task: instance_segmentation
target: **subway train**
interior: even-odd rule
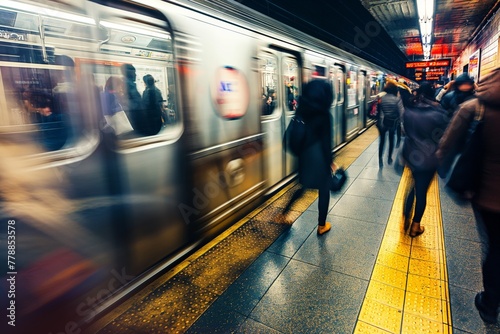
[[[387,78],[400,76],[338,48],[334,47],[233,2],[200,0],[143,1],[21,1],[3,0],[0,5],[0,175],[1,248],[16,255],[2,273],[16,272],[18,319],[42,319],[49,324],[74,325],[91,321],[102,310],[181,259],[254,208],[265,198],[293,180],[297,165],[294,157],[283,146],[283,134],[298,105],[302,84],[314,78],[330,81],[335,98],[331,108],[334,123],[332,148],[339,149],[373,124],[367,116],[371,97],[379,93]]]

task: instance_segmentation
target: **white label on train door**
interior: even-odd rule
[[[217,69],[214,82],[212,86],[211,93],[217,113],[222,117],[229,120],[239,119],[244,116],[248,108],[249,100],[249,86],[246,78],[240,71],[233,67],[226,66]]]

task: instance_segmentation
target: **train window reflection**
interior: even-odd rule
[[[168,32],[134,22],[133,25],[121,22],[102,21],[101,23],[107,32],[108,38],[99,48],[104,57],[114,61],[100,61],[88,63],[101,93],[101,101],[107,125],[111,127],[117,135],[121,135],[123,139],[156,135],[176,123],[178,119],[175,98],[175,93],[173,59],[171,38]]]
[[[283,79],[285,91],[284,93],[286,105],[287,110],[292,111],[296,111],[298,104],[299,88],[299,84],[298,80],[299,76],[299,69],[297,61],[295,59],[287,58],[283,60]]]
[[[262,102],[262,112],[261,112],[263,116],[270,115],[274,113],[278,104],[278,74],[277,59],[271,55],[261,56],[259,63],[260,72],[261,78]]]
[[[44,149],[50,151],[58,150],[74,139],[76,133],[72,128],[72,124],[78,120],[79,114],[79,107],[75,84],[75,73],[74,62],[72,58],[64,55],[55,55],[53,65],[34,65],[28,64],[15,66],[8,62],[0,62],[0,82],[3,87],[5,108],[2,114],[2,125],[24,125],[31,124],[35,126],[31,132],[32,140]],[[39,53],[35,50],[35,54]]]

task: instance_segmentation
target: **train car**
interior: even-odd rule
[[[331,110],[334,121],[333,148],[339,149],[372,124],[367,116],[370,99],[382,89],[386,76],[395,74],[233,2],[176,0],[168,1],[3,1],[0,5],[0,138],[2,157],[1,218],[16,228],[16,263],[3,272],[17,272],[20,289],[18,294],[19,316],[60,324],[89,322],[104,308],[188,254],[260,203],[267,196],[295,178],[296,160],[282,145],[283,134],[298,105],[302,84],[314,78],[330,80],[335,97]],[[2,250],[7,248],[7,228],[2,228]]]

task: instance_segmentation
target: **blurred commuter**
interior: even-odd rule
[[[428,189],[438,167],[438,163],[435,153],[440,139],[439,134],[444,132],[448,123],[448,118],[445,111],[434,99],[435,93],[433,87],[428,83],[423,83],[417,91],[417,96],[409,100],[405,106],[404,125],[406,135],[403,150],[403,156],[407,164],[410,169],[414,180],[414,184],[413,188],[406,199],[404,211],[405,219],[405,227],[410,227],[410,236],[415,237],[420,235],[424,232],[424,228],[419,226],[426,207],[426,198]],[[413,217],[411,217],[411,211],[415,200],[415,211]]]
[[[450,125],[443,137],[440,144],[440,150],[436,153],[440,161],[445,160],[448,155],[456,151],[456,148],[464,142],[471,124],[475,116],[477,108],[484,107],[482,141],[482,161],[477,161],[482,171],[472,200],[478,227],[484,245],[487,245],[484,253],[482,269],[484,291],[476,295],[475,303],[483,320],[489,323],[496,323],[500,304],[500,130],[500,68],[498,68],[478,83],[477,98],[463,104],[452,120]]]
[[[120,98],[123,94],[123,81],[118,77],[112,76],[108,78],[105,84],[104,90],[101,94],[101,99],[103,114],[106,115],[112,115],[119,111],[123,110],[123,108],[119,102]]]
[[[380,134],[379,151],[379,165],[381,169],[383,166],[383,155],[386,137],[387,132],[389,136],[389,141],[388,164],[392,164],[393,160],[392,157],[394,146],[395,135],[397,128],[400,124],[400,120],[404,111],[404,107],[401,99],[398,95],[398,88],[397,83],[393,81],[389,81],[386,85],[384,89],[387,94],[381,98],[378,107],[379,111],[378,115],[379,115],[377,126]]]
[[[163,102],[164,102],[161,91],[155,86],[155,80],[153,76],[147,73],[143,78],[146,87],[142,97],[142,105],[144,109],[145,114],[144,127],[144,133],[147,135],[153,135],[157,134],[160,130],[162,126],[162,121],[164,113]]]
[[[106,122],[107,126],[111,127],[114,135],[119,135],[132,132],[134,130],[120,102],[124,100],[123,87],[123,82],[120,77],[110,76],[106,82],[103,93],[101,91],[101,106],[104,118]]]
[[[70,57],[58,55],[55,58],[55,65],[67,66],[67,70],[51,70],[49,80],[47,83],[40,79],[40,83],[31,85],[28,87],[23,87],[21,94],[22,103],[29,116],[30,121],[37,124],[40,131],[37,134],[37,141],[43,146],[45,150],[52,151],[62,148],[70,137],[71,130],[70,115],[74,118],[78,113],[78,105],[76,101],[76,93],[74,87],[74,62]],[[48,83],[56,83],[52,88]]]
[[[121,68],[122,73],[125,79],[125,91],[124,108],[128,115],[134,130],[141,134],[145,133],[144,132],[145,124],[143,115],[143,111],[142,100],[141,95],[137,89],[136,82],[136,70],[134,66],[130,64],[124,64]]]
[[[331,229],[331,224],[326,221],[328,211],[330,195],[329,186],[331,182],[332,150],[332,118],[329,110],[333,101],[333,94],[330,84],[322,80],[313,80],[305,85],[304,85],[297,113],[304,120],[306,133],[301,152],[298,156],[299,164],[299,180],[301,188],[294,193],[290,201],[287,205],[282,214],[285,220],[286,215],[292,206],[294,202],[300,198],[306,189],[318,189],[319,193],[318,206],[319,212],[317,233],[321,235],[327,232]]]
[[[404,81],[405,80],[399,80],[398,85],[399,95],[403,103],[403,105],[405,105],[405,101],[408,102],[411,97],[412,93],[411,90]],[[403,117],[400,117],[400,120],[398,126],[397,124],[396,133],[396,148],[399,148],[400,146],[402,135],[403,126],[402,123]]]
[[[453,88],[448,90],[446,94],[442,97],[441,102],[442,107],[447,110],[450,117],[458,110],[460,105],[465,102],[469,100],[474,98],[475,94],[475,89],[474,80],[470,78],[468,74],[464,73],[457,77],[454,83]]]
[[[276,104],[275,97],[276,95],[274,91],[272,90],[270,90],[270,92],[269,96],[265,96],[265,99],[263,99],[263,105],[262,114],[265,115],[271,115],[274,111]]]
[[[285,96],[287,96],[287,104],[290,111],[296,110],[297,108],[296,94],[297,88],[294,84],[294,77],[291,77],[289,82],[285,80]]]
[[[436,101],[441,102],[442,98],[449,92],[450,92],[455,89],[454,88],[455,80],[451,81],[447,84],[443,86],[441,90],[438,92],[436,92]]]

